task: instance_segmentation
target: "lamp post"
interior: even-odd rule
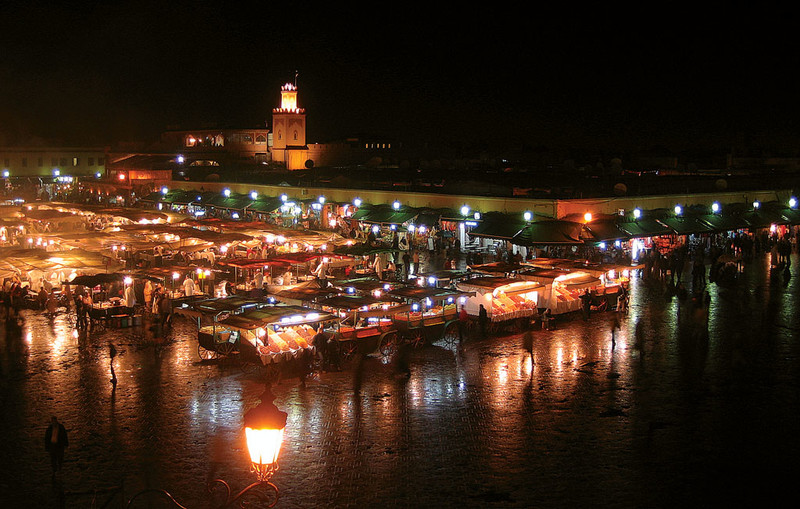
[[[234,494],[229,484],[221,479],[216,479],[208,483],[207,489],[211,494],[221,486],[225,492],[225,500],[217,507],[222,509],[236,504],[240,507],[274,507],[278,501],[279,491],[276,485],[269,481],[278,469],[278,459],[284,435],[287,413],[280,410],[273,404],[274,396],[268,386],[260,397],[261,402],[255,407],[246,412],[244,416],[244,429],[251,462],[251,469],[256,475],[256,481]],[[134,494],[125,507],[130,508],[138,497],[147,494],[153,494],[161,497],[174,507],[185,509],[168,491],[161,489],[147,489]]]

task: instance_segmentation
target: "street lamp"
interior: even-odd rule
[[[797,199],[794,197],[790,197],[789,202],[788,200],[789,207],[793,209],[797,207],[798,203]]]
[[[257,191],[253,190],[250,194],[250,198],[255,201],[258,197],[258,195]]]
[[[353,205],[357,208],[361,206],[362,202],[363,201],[359,198],[355,198],[353,201]]]
[[[638,220],[641,217],[642,213],[641,209],[637,207],[633,210],[633,214],[634,218]]]
[[[400,206],[401,208],[401,204],[399,201],[395,200],[392,205],[392,206],[394,210],[399,210]]]
[[[222,193],[226,198],[229,198],[231,194],[231,190],[229,188],[225,188]]]
[[[464,216],[465,217],[469,215],[470,211],[470,207],[466,204],[461,207],[460,211],[463,217]]]
[[[680,216],[682,214],[683,210],[681,206],[682,205],[676,205],[674,209],[675,214],[676,216]]]
[[[532,213],[529,211],[525,211],[523,215],[524,220],[527,221],[531,221],[532,217]]]
[[[760,206],[760,202],[757,200],[755,200],[752,205],[753,205],[753,208],[757,210]]]
[[[261,402],[255,407],[246,412],[244,416],[244,428],[249,456],[251,461],[251,470],[256,473],[257,480],[234,495],[230,485],[222,479],[215,479],[208,483],[208,491],[212,492],[221,485],[225,490],[225,501],[216,507],[223,508],[232,506],[247,507],[254,506],[246,501],[245,497],[251,497],[271,508],[275,506],[278,500],[279,490],[270,480],[278,468],[278,460],[287,420],[287,413],[280,410],[273,404],[274,396],[268,386],[260,397]],[[139,496],[150,493],[160,496],[178,508],[184,508],[168,491],[161,489],[149,489],[138,492],[128,501],[127,508],[131,508],[133,503]],[[268,494],[254,492],[258,489],[267,490]],[[272,503],[265,503],[270,499]]]
[[[717,214],[720,210],[720,204],[717,202],[713,202],[711,208],[713,213]]]

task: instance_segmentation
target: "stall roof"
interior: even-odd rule
[[[748,228],[749,224],[742,218],[738,215],[728,214],[707,214],[699,216],[697,219],[709,225],[714,231],[721,232],[733,231]]]
[[[472,272],[492,274],[499,273],[511,273],[521,269],[525,266],[515,263],[501,262],[495,262],[477,265],[468,266]]]
[[[415,276],[418,278],[427,279],[431,277],[435,278],[437,280],[445,280],[443,281],[455,280],[472,277],[473,271],[453,269],[442,269],[437,271],[419,273]]]
[[[502,219],[498,218],[487,219],[476,226],[469,232],[469,236],[481,237],[505,240],[511,240],[525,228],[526,222],[507,217]]]
[[[588,273],[583,273],[575,272],[561,276],[565,279],[559,281],[559,283],[565,286],[584,288],[600,284],[600,279]]]
[[[343,290],[349,287],[362,291],[372,291],[378,289],[383,289],[388,282],[381,281],[375,278],[354,278],[356,279],[336,280],[332,281],[333,286],[343,289]]]
[[[397,303],[399,300],[390,296],[377,298],[369,296],[343,295],[337,295],[318,301],[318,305],[330,307],[338,309],[345,309],[349,310],[358,309],[365,306],[386,303]]]
[[[583,242],[580,238],[580,234],[584,224],[571,221],[555,220],[548,220],[546,221],[539,221],[528,224],[511,239],[512,243],[519,245],[547,245],[570,244],[582,244]]]
[[[636,221],[626,222],[618,222],[617,227],[626,233],[631,237],[636,238],[649,237],[653,236],[668,235],[672,234],[672,230],[663,224],[652,218],[642,218]]]
[[[251,203],[247,208],[250,211],[265,213],[269,213],[279,209],[284,203],[279,197],[259,197],[259,198]]]
[[[658,220],[677,234],[682,235],[705,233],[709,233],[715,230],[697,217],[689,216],[683,217],[666,217]]]
[[[787,218],[782,215],[779,211],[767,209],[760,209],[743,214],[742,217],[748,224],[750,228],[767,228],[774,224],[780,225],[789,224],[790,222]]]
[[[225,311],[231,311],[253,307],[267,306],[267,302],[236,296],[230,296],[228,297],[213,298],[196,301],[189,305],[190,308],[200,311],[214,314]]]
[[[520,279],[489,276],[484,277],[478,277],[457,283],[457,287],[461,289],[466,289],[468,288],[473,289],[477,288],[486,289],[494,289],[509,284],[522,281]]]
[[[396,288],[387,292],[390,295],[406,299],[421,300],[427,298],[434,298],[438,299],[457,296],[464,295],[464,292],[442,288],[409,286],[409,287]]]
[[[277,305],[272,307],[267,307],[260,309],[246,312],[240,315],[233,315],[219,322],[224,325],[246,330],[252,330],[272,324],[292,325],[314,323],[336,319],[329,313],[310,308],[299,306],[293,306]]]
[[[593,240],[597,242],[621,240],[625,240],[630,238],[630,236],[619,228],[616,221],[593,221],[586,224],[585,229],[591,236]]]
[[[239,258],[223,259],[218,260],[219,265],[228,266],[239,268],[246,268],[255,269],[268,267],[270,268],[289,268],[290,263],[282,260],[268,259],[253,259],[238,257]]]

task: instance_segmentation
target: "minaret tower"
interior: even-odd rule
[[[272,131],[273,143],[272,148],[274,161],[281,161],[285,163],[287,168],[291,170],[304,168],[308,148],[306,144],[306,120],[305,109],[297,107],[297,96],[298,90],[296,84],[288,83],[281,87],[281,107],[273,109],[273,120]]]

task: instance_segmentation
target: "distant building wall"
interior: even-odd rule
[[[86,176],[105,171],[106,158],[105,148],[95,147],[0,147],[0,170],[9,172],[11,177],[28,176],[53,176],[56,170],[63,176]]]

